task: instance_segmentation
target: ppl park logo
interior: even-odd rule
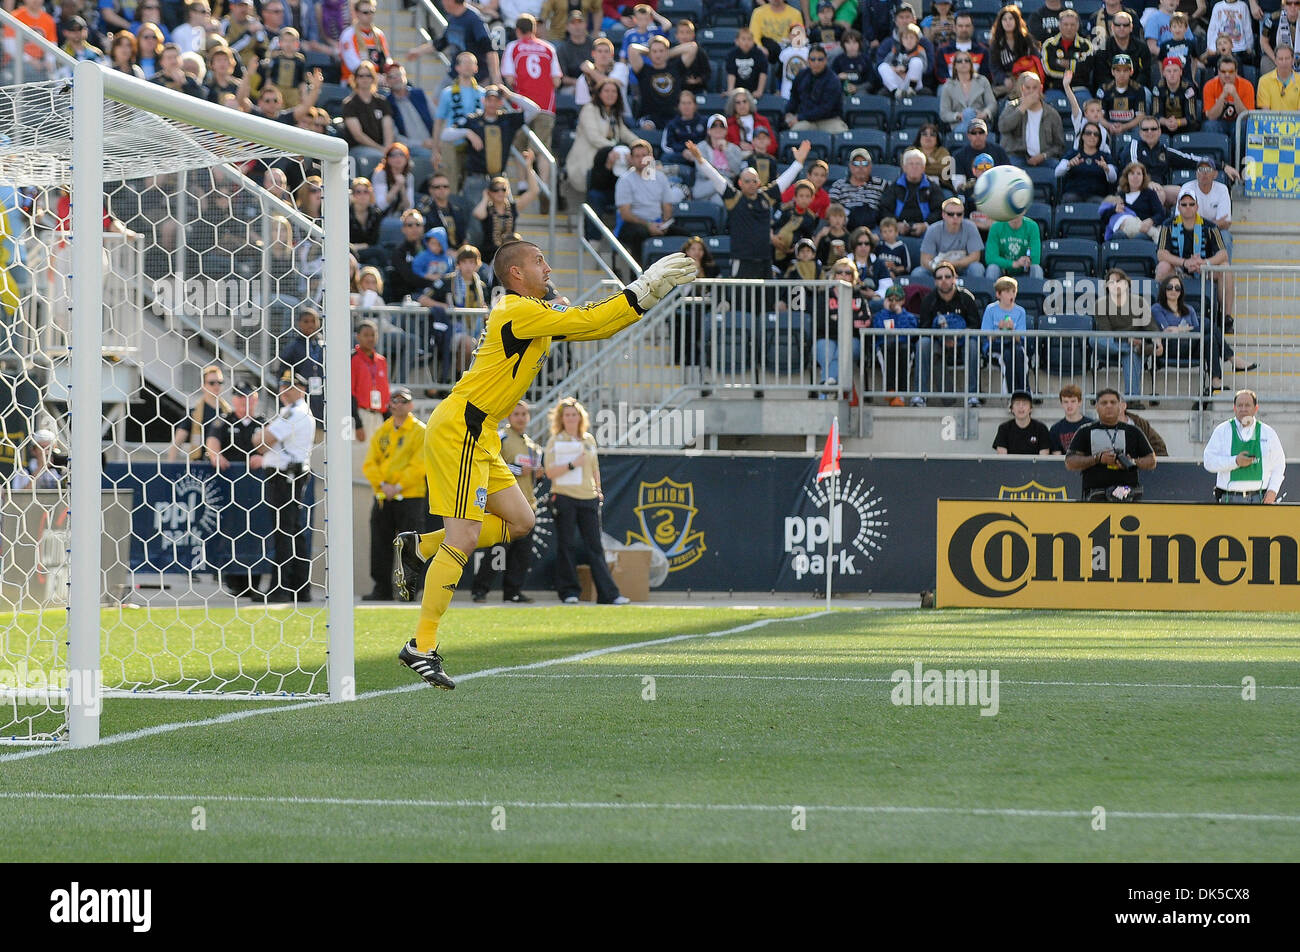
[[[829,571],[839,575],[861,575],[866,571],[865,563],[873,560],[887,538],[885,530],[889,525],[883,498],[875,494],[875,487],[867,485],[864,478],[854,479],[846,474],[837,486],[836,501],[829,519],[825,514],[829,501],[830,481],[812,482],[804,487],[805,496],[816,514],[787,516],[784,522],[784,551],[790,559],[789,568],[799,580],[806,575],[823,576],[827,573],[827,544],[831,544]]]

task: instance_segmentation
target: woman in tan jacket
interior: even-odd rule
[[[621,594],[609,571],[603,550],[600,506],[603,501],[596,442],[588,431],[590,423],[586,409],[572,396],[560,400],[550,414],[552,435],[544,451],[544,471],[551,482],[557,549],[555,575],[557,592],[564,604],[577,604],[581,590],[576,571],[573,535],[578,532],[588,553],[591,572],[599,603],[623,605],[630,601]]]
[[[640,138],[624,122],[623,88],[614,80],[605,80],[595,91],[594,101],[586,104],[580,110],[575,138],[565,163],[565,169],[570,187],[585,197],[588,187],[588,179],[597,152],[602,148],[620,144],[631,145]]]

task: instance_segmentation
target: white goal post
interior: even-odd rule
[[[226,164],[263,156],[305,157],[319,162],[321,207],[313,240],[319,254],[319,291],[311,301],[324,316],[323,486],[315,502],[324,509],[324,636],[315,615],[303,622],[324,659],[290,662],[289,671],[308,687],[290,696],[349,701],[355,694],[353,644],[351,330],[348,288],[348,151],[343,141],[200,100],[85,61],[74,64],[72,78],[4,88],[11,111],[0,149],[0,181],[17,188],[70,188],[70,266],[63,275],[50,255],[50,280],[65,282],[71,313],[66,325],[68,370],[66,428],[69,433],[66,654],[55,648],[42,664],[61,668],[62,682],[49,692],[51,709],[63,708],[63,727],[39,732],[39,738],[86,746],[99,742],[102,696],[265,697],[258,678],[245,672],[245,656],[236,657],[238,677],[222,675],[214,650],[197,677],[184,670],[189,654],[157,637],[181,676],[157,674],[164,666],[144,658],[145,678],[126,669],[151,643],[130,627],[111,679],[104,672],[102,605],[111,598],[101,549],[109,534],[102,516],[106,420],[101,382],[109,380],[110,303],[106,301],[110,249],[106,241],[107,183],[179,174],[181,207],[199,215],[203,208],[184,205],[186,170],[202,170],[215,194],[218,180],[239,177]],[[302,643],[288,640],[281,621],[281,641],[268,648],[250,633],[248,653],[267,665],[260,677],[286,679],[271,659],[276,650],[303,651]],[[217,357],[257,366],[262,387],[272,369],[272,355],[224,351],[217,342]],[[40,298],[42,314],[68,307],[68,301],[48,295]],[[167,247],[165,261],[185,262],[184,221],[179,248]],[[8,740],[37,740],[35,728],[26,739],[0,725]],[[204,595],[198,610],[208,617],[213,600]],[[238,608],[233,610],[239,627],[253,628]],[[229,689],[235,681],[252,683],[252,690]],[[285,226],[298,209],[284,206]],[[229,651],[223,628],[218,649]],[[38,295],[29,291],[23,301],[29,306]],[[295,600],[290,612],[306,615]],[[122,275],[113,274],[115,295]]]

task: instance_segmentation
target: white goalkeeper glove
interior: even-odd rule
[[[697,266],[695,261],[681,252],[665,256],[646,269],[639,278],[628,285],[626,290],[632,293],[642,311],[647,311],[671,292],[673,288],[693,282],[697,275]]]

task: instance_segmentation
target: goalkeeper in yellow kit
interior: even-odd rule
[[[493,271],[508,292],[491,311],[471,365],[431,416],[426,429],[424,451],[431,514],[443,516],[444,529],[422,535],[403,533],[395,541],[393,589],[397,598],[410,601],[424,572],[423,596],[414,638],[399,651],[399,660],[427,682],[443,689],[454,689],[454,681],[443,672],[437,629],[473,550],[519,539],[533,529],[535,515],[500,454],[498,425],[524,395],[545,361],[552,339],[595,340],[607,338],[633,323],[675,287],[693,281],[697,272],[695,262],[680,252],[659,260],[614,297],[578,308],[543,302],[551,271],[538,245],[518,240],[503,245],[493,258]]]

